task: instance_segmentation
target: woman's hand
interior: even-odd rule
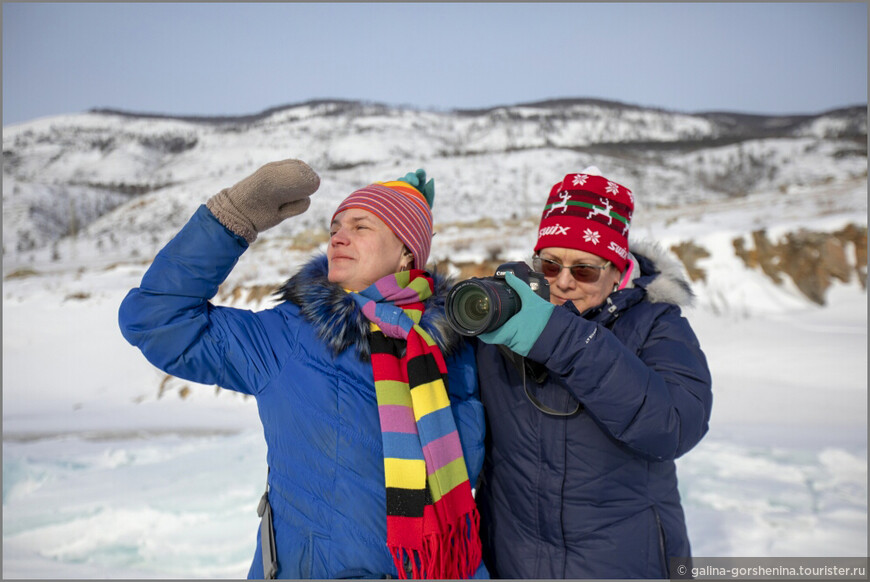
[[[231,187],[223,190],[208,200],[206,206],[224,226],[251,243],[257,238],[258,233],[275,226],[287,218],[303,213],[310,205],[310,196],[319,188],[320,178],[304,161],[291,159],[267,163],[252,174]]]
[[[521,304],[521,309],[500,327],[493,331],[480,334],[479,339],[490,344],[500,344],[505,345],[514,352],[524,357],[527,356],[532,347],[539,338],[551,315],[555,306],[537,295],[527,284],[510,272],[506,272],[505,277],[505,282],[516,291],[519,296]]]

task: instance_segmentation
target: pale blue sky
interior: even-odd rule
[[[687,112],[722,110],[755,113],[813,113],[867,102],[868,11],[866,3],[334,3],[128,3],[7,3],[3,4],[3,125],[102,106],[149,113],[209,115],[257,113],[271,107],[318,98],[359,99],[434,109],[475,108],[565,97],[591,97]]]

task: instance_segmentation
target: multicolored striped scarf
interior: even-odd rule
[[[374,324],[371,345],[373,370],[383,442],[386,494],[387,544],[401,578],[457,579],[470,578],[480,565],[479,515],[472,494],[464,458],[447,391],[448,374],[443,355],[429,334],[418,325],[424,311],[423,301],[433,294],[434,282],[424,271],[415,269],[387,276],[361,292],[352,294],[367,318]]]

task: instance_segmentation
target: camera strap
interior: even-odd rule
[[[502,344],[498,346],[504,357],[510,361],[518,371],[522,377],[523,381],[523,388],[526,396],[533,406],[545,414],[558,417],[567,417],[572,416],[578,413],[583,406],[578,400],[576,407],[571,411],[559,411],[548,406],[539,401],[531,392],[527,384],[527,375],[531,375],[532,379],[538,384],[542,384],[546,379],[548,375],[546,367],[521,356],[512,351]],[[574,398],[569,394],[572,399]]]

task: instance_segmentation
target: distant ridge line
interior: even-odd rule
[[[198,115],[179,115],[156,113],[134,112],[113,108],[92,108],[87,112],[102,115],[113,115],[131,118],[174,120],[195,123],[218,124],[249,123],[256,122],[282,111],[298,107],[331,104],[337,104],[359,106],[365,103],[361,101],[336,99],[316,99],[303,102],[273,107],[254,114],[238,115],[216,115],[212,116]]]
[[[362,100],[338,99],[315,99],[272,107],[258,113],[241,115],[181,115],[158,113],[128,111],[115,108],[91,108],[88,113],[111,115],[134,118],[176,120],[197,123],[249,123],[261,120],[279,112],[299,107],[335,104],[349,108],[368,106],[389,109],[421,109],[404,105],[390,105],[385,103]],[[458,108],[443,110],[460,115],[483,115],[499,109],[507,109],[519,107],[533,107],[562,108],[580,105],[594,105],[619,109],[647,110],[674,113],[665,109],[627,104],[617,101],[589,98],[560,98],[480,108]]]
[[[593,98],[556,98],[481,108],[456,108],[442,111],[464,116],[485,115],[500,109],[510,109],[522,107],[534,107],[560,109],[583,105],[590,105],[622,110],[644,110],[703,118],[720,124],[758,128],[778,128],[791,127],[815,118],[827,115],[853,115],[868,109],[867,105],[855,105],[809,114],[757,114],[723,111],[719,110],[694,112],[682,112],[658,107],[630,104],[618,101]],[[384,103],[361,100],[337,99],[315,99],[268,108],[258,113],[239,115],[177,115],[171,114],[129,111],[113,108],[92,108],[87,112],[102,115],[113,115],[130,118],[173,120],[204,124],[242,124],[260,121],[282,111],[304,106],[337,105],[345,110],[363,107],[370,107],[399,110],[404,109],[416,110],[420,108],[403,105],[389,105]]]

